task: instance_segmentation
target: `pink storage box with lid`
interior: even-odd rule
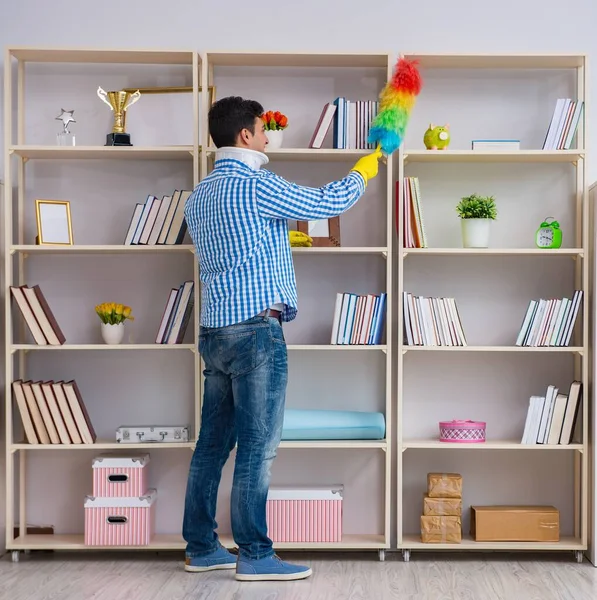
[[[147,476],[147,468],[150,458],[150,454],[102,454],[93,459],[92,463],[93,471],[93,496],[100,497],[139,497],[145,495],[148,489]]]
[[[486,440],[486,423],[469,420],[454,420],[439,423],[439,441],[447,443],[484,443]]]
[[[268,526],[268,536],[275,542],[340,542],[342,538],[342,515],[343,489],[342,485],[319,487],[284,487],[270,488],[266,506],[266,518]]]
[[[157,493],[156,489],[149,489],[147,494],[140,497],[99,497],[87,496],[84,504],[85,516],[85,545],[90,546],[145,546],[149,544],[153,536],[155,525],[155,508]]]

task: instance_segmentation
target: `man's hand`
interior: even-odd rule
[[[298,231],[289,231],[289,235],[290,245],[293,247],[312,247],[312,238],[306,234]]]
[[[369,180],[378,174],[378,162],[382,155],[380,147],[379,145],[375,151],[359,159],[351,170],[359,172],[363,176],[366,186]]]

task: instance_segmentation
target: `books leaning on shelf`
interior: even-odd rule
[[[570,341],[583,296],[583,290],[575,290],[572,300],[567,298],[557,299],[547,299],[531,300],[529,305],[516,341],[517,346],[541,347],[546,346],[568,346]]]
[[[582,101],[578,102],[568,98],[561,98],[557,100],[553,115],[544,141],[543,150],[569,150],[575,134],[577,130],[584,105]]]
[[[93,444],[96,440],[96,434],[86,409],[76,381],[24,381],[19,379],[12,382],[12,389],[21,418],[27,442],[31,444]]]
[[[137,203],[134,210],[125,239],[124,245],[171,245],[182,244],[187,228],[184,211],[186,201],[191,194],[190,190],[175,190],[171,196],[163,196],[161,200],[152,195],[148,195],[144,204]]]
[[[466,339],[454,298],[442,298],[415,296],[408,292],[403,292],[404,320],[404,334],[407,345],[422,346],[467,346]]]
[[[403,244],[405,248],[427,248],[427,242],[423,220],[421,205],[421,197],[418,177],[405,177],[403,181],[403,193],[399,195],[399,181],[396,182],[396,198],[402,198],[403,208]],[[399,217],[399,212],[397,209],[396,214],[397,220]],[[397,230],[400,225],[397,221]]]
[[[155,343],[160,344],[179,344],[183,341],[194,305],[194,296],[193,292],[194,286],[194,281],[186,281],[177,288],[172,288],[170,291],[160,325],[156,338]]]
[[[374,149],[374,145],[367,142],[370,126],[379,109],[379,101],[354,101],[348,100],[344,97],[337,97],[333,102],[325,105],[316,126],[309,144],[309,148],[321,148],[330,126],[333,122],[333,149]]]
[[[545,396],[531,396],[525,426],[521,443],[526,444],[567,445],[571,443],[573,438],[582,394],[582,384],[578,381],[573,381],[570,386],[569,395],[561,394],[555,385],[549,385]]]
[[[362,295],[351,293],[337,293],[331,338],[331,345],[379,345],[382,339],[385,311],[386,293],[375,295],[370,294]]]
[[[10,287],[11,293],[37,345],[61,345],[65,343],[66,339],[47,302],[38,284],[32,287],[24,285],[19,287],[15,286]]]

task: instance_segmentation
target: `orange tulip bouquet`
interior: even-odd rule
[[[277,149],[281,147],[283,138],[283,130],[287,128],[288,124],[288,117],[278,111],[268,111],[261,116],[265,126],[266,134],[268,138],[268,149]]]

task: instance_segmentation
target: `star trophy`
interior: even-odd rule
[[[125,132],[125,128],[126,112],[129,107],[138,100],[141,94],[139,90],[133,93],[126,91],[114,91],[106,92],[99,86],[97,92],[98,97],[108,105],[114,113],[114,124],[111,133],[107,134],[105,146],[132,146],[130,139],[130,134]]]
[[[61,114],[54,119],[61,120],[63,124],[63,131],[57,133],[57,146],[75,146],[75,134],[68,130],[69,123],[76,123],[76,120],[73,118],[74,110],[68,111],[61,109]]]

